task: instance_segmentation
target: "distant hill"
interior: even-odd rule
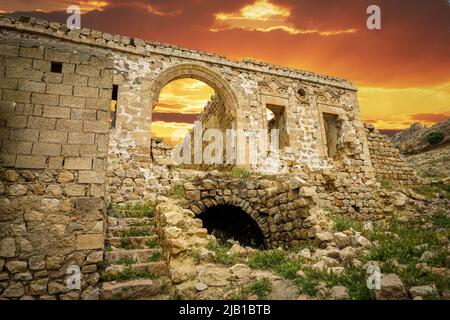
[[[424,127],[418,123],[413,123],[410,127],[395,134],[390,137],[392,143],[399,148],[400,152],[405,155],[405,160],[411,168],[413,168],[419,176],[433,180],[448,181],[450,174],[450,119],[436,124],[429,128]]]
[[[440,147],[450,142],[450,118],[427,128],[418,123],[413,123],[410,127],[395,134],[390,137],[392,143],[399,148],[400,152],[407,155],[419,153],[436,148]]]

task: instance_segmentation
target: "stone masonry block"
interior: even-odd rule
[[[38,130],[30,129],[12,129],[10,133],[9,138],[11,141],[28,141],[33,142],[37,141],[39,136],[39,132]]]
[[[86,87],[78,86],[74,86],[74,96],[81,97],[98,98],[99,94],[99,90],[98,88]]]
[[[79,175],[78,180],[79,183],[88,184],[100,184],[104,183],[105,179],[105,172],[87,171],[80,171]]]
[[[89,77],[89,82],[88,82],[90,87],[104,88],[108,88],[112,87],[112,80],[111,78],[95,77]]]
[[[40,143],[34,143],[32,153],[36,155],[40,155],[57,156],[61,154],[61,146],[60,144]]]
[[[34,104],[48,105],[52,105],[54,106],[58,105],[59,101],[59,97],[58,95],[46,94],[37,93],[33,93],[31,98],[31,102]]]
[[[5,60],[6,65],[9,66],[25,69],[30,69],[32,65],[32,59],[19,57],[7,57]]]
[[[0,88],[9,89],[17,89],[18,87],[18,80],[16,79],[1,77],[0,78]]]
[[[62,148],[62,155],[67,156],[79,156],[80,154],[80,145],[63,145]]]
[[[56,124],[56,130],[64,130],[77,132],[78,131],[82,131],[83,121],[79,120],[57,119]]]
[[[88,132],[101,133],[105,133],[109,132],[110,128],[110,125],[108,121],[84,121],[83,131]]]
[[[73,91],[73,87],[72,85],[55,83],[48,83],[46,89],[46,93],[53,94],[69,96],[72,96]]]
[[[8,115],[7,120],[6,126],[12,128],[25,128],[27,123],[27,116],[15,115]]]
[[[15,78],[32,80],[39,81],[43,79],[44,73],[38,70],[26,70],[21,68],[9,66],[6,66],[5,72],[5,76],[9,78]]]
[[[1,149],[3,153],[18,154],[31,154],[31,150],[32,144],[31,142],[22,142],[10,141],[6,141],[2,143],[2,147]]]
[[[99,76],[100,74],[100,69],[94,66],[86,65],[77,65],[76,68],[76,73],[81,75],[92,76]]]
[[[61,107],[60,106],[56,107],[45,106],[43,110],[43,116],[46,117],[62,118],[69,119],[71,114],[71,108]]]
[[[18,81],[18,89],[22,91],[28,91],[40,93],[44,93],[45,92],[46,84],[45,82],[40,82],[32,81],[25,79],[21,79],[19,80]]]
[[[104,239],[103,234],[86,234],[82,235],[77,235],[77,244],[76,246],[77,250],[86,250],[103,249],[104,243]]]
[[[65,62],[69,63],[73,61],[72,58],[72,54],[69,52],[58,51],[49,49],[47,49],[45,53],[44,58],[46,60],[58,62]]]
[[[41,47],[30,47],[32,48],[26,47],[20,47],[19,56],[22,57],[28,58],[43,59],[44,53],[44,49]]]
[[[92,167],[92,158],[80,158],[76,157],[78,158],[67,158],[65,159],[64,168],[70,170],[90,170]]]
[[[19,47],[15,46],[8,45],[4,44],[0,44],[0,52],[1,52],[3,56],[9,56],[13,57],[14,56],[18,56],[19,52]]]
[[[60,131],[56,132],[53,130],[42,130],[39,135],[39,142],[52,143],[57,143],[62,144],[67,142],[67,132]]]
[[[27,127],[33,129],[55,129],[56,121],[56,119],[53,119],[41,117],[37,117],[31,116],[32,117],[28,117]]]
[[[60,106],[76,108],[85,108],[86,99],[83,97],[63,96],[61,96],[60,99]]]
[[[12,101],[18,103],[29,103],[30,101],[31,93],[29,92],[13,90],[4,90],[3,95],[3,100],[8,101]]]
[[[77,109],[72,109],[71,112],[71,119],[78,120],[90,120],[95,121],[97,117],[97,114],[95,110]]]
[[[89,109],[102,110],[109,111],[111,106],[111,100],[109,99],[103,99],[87,98],[86,101],[86,108]]]
[[[46,168],[46,157],[42,156],[36,156],[18,155],[16,159],[16,165],[15,163],[16,168],[39,169],[43,169]]]
[[[65,84],[81,86],[85,86],[85,88],[88,84],[88,77],[86,76],[75,74],[67,73],[69,74],[64,74],[63,79],[63,83]]]
[[[74,132],[69,132],[68,141],[69,144],[94,144],[95,135],[94,133]]]

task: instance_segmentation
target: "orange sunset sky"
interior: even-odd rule
[[[107,32],[174,44],[185,47],[217,53],[232,59],[250,58],[267,62],[349,79],[359,88],[358,94],[363,120],[373,123],[380,129],[402,129],[416,121],[428,126],[450,117],[450,5],[448,0],[295,0],[134,0],[130,1],[108,0],[97,1],[81,0],[62,0],[56,1],[28,0],[2,1],[0,3],[0,13],[10,15],[28,15],[64,23],[67,17],[65,10],[71,4],[79,5],[83,13],[81,19],[82,26]],[[212,89],[200,82],[193,80],[177,80],[164,88],[154,114],[152,130],[156,135],[169,136],[175,129],[190,128],[193,121],[213,93]],[[381,9],[381,30],[367,30],[367,6],[377,4]]]

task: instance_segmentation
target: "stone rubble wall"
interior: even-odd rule
[[[99,265],[103,259],[106,167],[109,135],[109,112],[113,74],[111,61],[105,51],[49,38],[2,29],[0,33],[0,132],[2,167],[0,178],[0,298],[20,298],[63,299],[98,298]],[[69,291],[65,282],[68,276],[65,271],[73,264],[81,269],[81,289]],[[62,62],[62,73],[51,72],[51,61]]]
[[[190,210],[197,215],[209,208],[224,204],[237,206],[242,209],[254,219],[265,236],[267,247],[289,247],[294,246],[307,239],[314,238],[316,230],[310,229],[311,225],[308,222],[310,208],[315,204],[316,193],[314,188],[308,187],[305,181],[296,177],[287,177],[270,180],[256,176],[243,179],[211,174],[199,173],[183,184],[183,201],[180,202],[183,207]]]
[[[394,147],[387,136],[381,134],[371,125],[366,125],[367,136],[371,159],[375,170],[377,179],[382,180],[386,180],[401,184],[405,184],[409,185],[418,183],[418,178],[412,169],[408,167],[406,163],[403,159],[398,148]]]

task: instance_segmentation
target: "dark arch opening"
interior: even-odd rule
[[[239,207],[231,205],[220,205],[218,206],[210,207],[196,217],[203,221],[203,225],[208,231],[208,233],[214,235],[218,241],[223,243],[231,239],[239,242],[243,246],[248,246],[262,249],[266,248],[266,244],[263,232],[261,230],[255,220],[247,213]]]

